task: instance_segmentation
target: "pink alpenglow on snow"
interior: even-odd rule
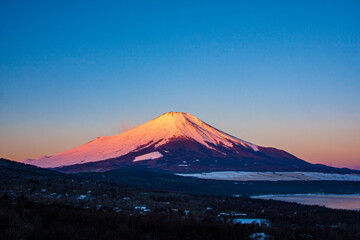
[[[156,151],[157,152],[153,152],[146,154],[135,157],[136,158],[132,161],[135,162],[147,160],[151,160],[163,157],[164,156],[160,153]]]
[[[307,172],[354,173],[354,170],[332,168],[327,166],[308,163],[285,151],[275,148],[259,146],[232,136],[209,125],[190,114],[179,112],[168,112],[146,123],[118,135],[98,138],[88,143],[53,156],[30,160],[24,162],[46,168],[56,168],[60,171],[69,173],[94,171],[99,172],[111,170],[129,166],[139,166],[173,172],[200,172],[227,171],[286,172]]]
[[[237,144],[258,152],[258,146],[225,133],[207,124],[190,114],[179,112],[168,112],[148,122],[121,134],[113,136],[100,137],[88,143],[53,156],[40,158],[32,160],[28,159],[23,162],[45,168],[51,168],[93,162],[118,157],[129,153],[136,150],[137,151],[148,146],[149,143],[156,143],[156,148],[175,138],[182,138],[195,140],[209,148],[213,148],[209,143],[216,145],[220,144],[230,147]]]

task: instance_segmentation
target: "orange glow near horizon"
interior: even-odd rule
[[[345,167],[360,170],[360,149],[359,142],[355,133],[352,138],[347,138],[348,135],[337,136],[338,140],[334,140],[333,134],[322,134],[314,132],[314,135],[307,134],[306,131],[295,132],[287,131],[284,133],[277,132],[277,134],[269,130],[265,132],[266,126],[262,128],[248,128],[246,132],[242,129],[236,129],[234,136],[241,138],[241,134],[236,134],[236,132],[243,132],[243,139],[262,146],[273,147],[284,150],[308,162],[324,164],[329,166],[338,167]],[[46,133],[38,134],[36,138],[29,134],[22,135],[21,141],[15,141],[15,139],[1,139],[0,142],[1,157],[17,161],[21,161],[28,158],[38,158],[45,155],[54,155],[78,146],[95,139],[98,135],[92,135],[87,131],[81,132],[76,132],[73,137],[70,132],[54,131],[50,138]],[[247,136],[254,136],[251,139]]]

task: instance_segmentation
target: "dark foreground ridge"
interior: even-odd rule
[[[215,191],[207,195],[205,193],[193,194],[190,185],[199,186],[209,184],[208,189],[214,188],[213,181],[192,179],[185,188],[175,192],[165,186],[174,182],[173,189],[184,183],[182,179],[189,179],[159,172],[131,169],[93,175],[84,174],[78,175],[69,175],[1,159],[0,164],[0,239],[251,239],[258,234],[264,234],[271,239],[360,239],[360,213],[355,211],[335,210],[317,206],[308,206],[277,201],[254,199],[240,196],[234,197]],[[259,224],[242,224],[236,223],[244,219],[256,219],[263,222]],[[158,180],[158,185],[152,186]],[[150,181],[149,185],[144,183]]]
[[[75,175],[98,181],[102,181],[148,190],[167,191],[183,193],[220,196],[225,196],[230,197],[236,195],[248,196],[272,194],[298,194],[303,193],[346,194],[360,193],[360,182],[342,181],[236,181],[218,180],[202,179],[191,177],[184,177],[175,175],[167,172],[141,167],[126,167],[121,169],[113,170],[102,173],[79,173]]]

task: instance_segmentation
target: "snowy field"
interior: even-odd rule
[[[337,174],[314,172],[255,172],[233,171],[219,171],[215,172],[195,173],[176,173],[180,176],[201,178],[204,179],[222,180],[239,181],[312,181],[321,180],[344,181],[360,181],[360,175],[356,174]]]

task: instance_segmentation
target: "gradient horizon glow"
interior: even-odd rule
[[[99,136],[115,135],[171,111],[187,112],[215,127],[232,135],[261,146],[270,146],[285,150],[306,161],[340,167],[360,168],[360,1],[216,1],[107,1],[102,4],[96,1],[0,1],[0,157],[19,161],[24,159],[56,154],[92,140]]]

